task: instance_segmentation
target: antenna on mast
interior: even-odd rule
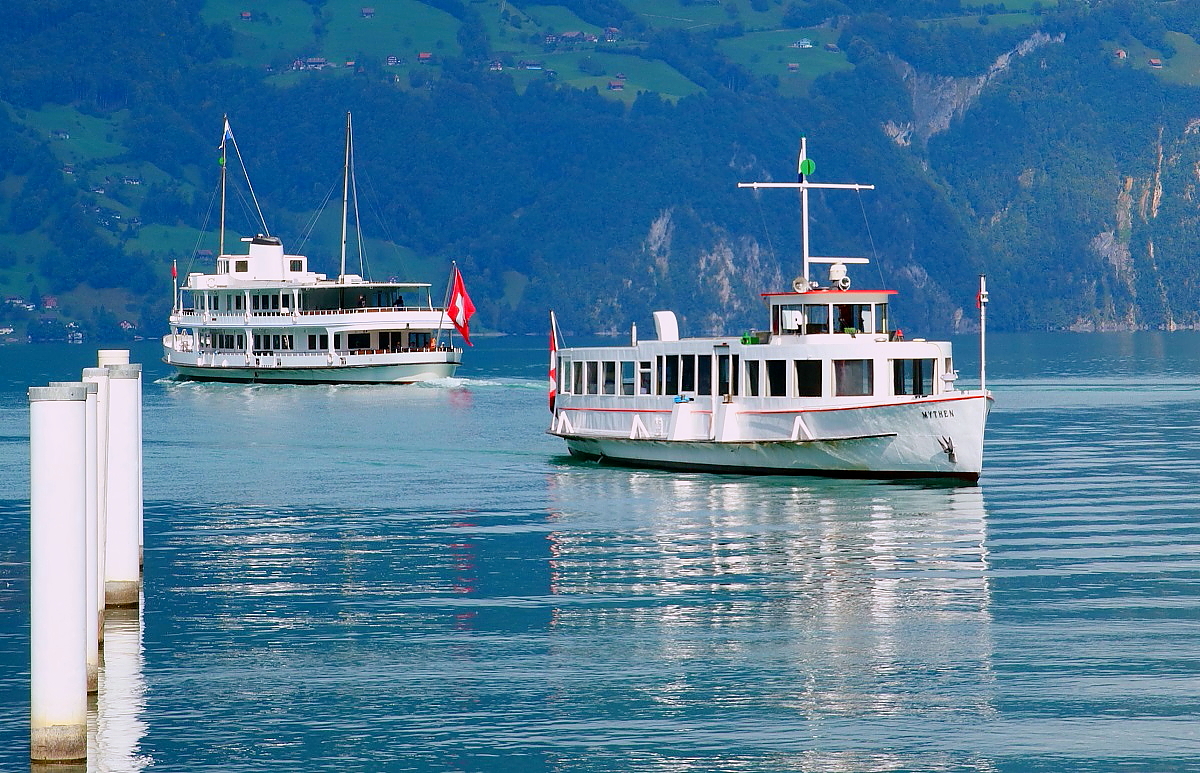
[[[874,185],[851,183],[811,183],[808,178],[815,170],[815,163],[807,157],[806,138],[801,136],[797,168],[797,183],[779,182],[762,182],[738,183],[738,188],[792,188],[799,189],[801,198],[801,246],[803,289],[797,288],[797,291],[806,291],[810,286],[810,263],[842,264],[853,263],[864,264],[869,262],[868,258],[845,257],[813,257],[810,252],[808,190],[815,189],[874,190]]]

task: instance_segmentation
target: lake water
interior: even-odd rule
[[[133,360],[145,364],[145,599],[140,615],[111,619],[89,771],[862,771],[1200,771],[1200,333],[989,336],[988,385],[996,394],[980,486],[699,475],[603,468],[571,461],[547,427],[543,338],[480,339],[454,382],[433,386],[237,386],[169,382],[155,344],[135,344]],[[0,771],[28,769],[28,386],[75,378],[95,361],[95,346],[0,347]],[[977,383],[974,339],[956,340],[964,383]]]

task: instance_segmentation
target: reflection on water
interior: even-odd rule
[[[142,618],[140,609],[108,609],[105,614],[104,639],[98,691],[93,711],[89,711],[88,745],[89,773],[134,773],[152,764],[151,760],[140,751],[140,743],[146,732],[144,658],[142,642]]]
[[[607,651],[617,679],[628,680],[628,662],[654,664],[636,679],[637,710],[651,716],[690,715],[689,742],[712,748],[781,744],[805,754],[778,758],[790,769],[892,769],[884,759],[846,751],[875,719],[944,716],[951,724],[993,717],[988,686],[994,681],[985,512],[982,489],[825,482],[796,485],[770,480],[573,469],[549,478],[555,529],[550,534],[551,591],[561,599],[554,612],[553,633],[584,663]],[[918,745],[901,733],[891,741],[901,768],[913,763]],[[597,673],[596,699],[615,680]],[[719,706],[720,726],[702,727],[713,708]],[[813,724],[829,719],[851,720],[816,732]]]

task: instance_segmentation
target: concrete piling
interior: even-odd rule
[[[141,481],[140,394],[139,390],[141,371],[140,364],[107,365],[109,383],[105,561],[105,601],[107,607],[129,607],[139,605],[141,586]]]
[[[86,419],[87,387],[81,385],[29,387],[30,419],[30,532],[31,760],[50,762],[71,762],[86,759],[87,659],[86,629],[93,619],[86,608],[86,478],[87,456]]]

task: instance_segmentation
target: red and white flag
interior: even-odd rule
[[[549,390],[548,395],[549,409],[553,414],[554,410],[557,392],[557,346],[558,334],[555,314],[551,310],[550,315],[549,364]]]
[[[447,313],[454,325],[456,330],[460,333],[467,344],[473,346],[469,339],[469,319],[475,312],[475,307],[466,290],[459,270],[455,265],[452,288],[447,308]]]

